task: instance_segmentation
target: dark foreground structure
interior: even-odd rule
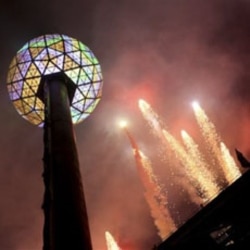
[[[250,250],[250,205],[249,201],[250,183],[250,171],[247,171],[238,179],[223,191],[213,200],[203,208],[183,225],[174,233],[154,249],[158,250],[184,250],[191,249],[214,250]]]

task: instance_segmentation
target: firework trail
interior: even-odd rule
[[[226,171],[226,178],[231,182],[233,182],[235,179],[240,177],[241,175],[241,173],[234,160],[229,151],[223,142],[221,142],[220,145],[221,153],[225,163],[225,167],[228,168],[228,171]]]
[[[209,170],[208,164],[206,163],[205,159],[199,149],[198,146],[191,137],[186,131],[182,130],[181,133],[182,138],[184,143],[186,147],[187,152],[194,162],[196,166],[196,170],[198,174],[197,177],[201,183],[204,194],[204,197],[208,199],[206,200],[210,200],[217,195],[220,191],[220,189],[216,182],[215,178]]]
[[[110,232],[106,231],[105,234],[107,249],[108,250],[121,250],[121,249],[116,242],[114,238],[111,234]]]
[[[167,131],[163,129],[163,135],[170,145],[172,149],[175,153],[177,158],[178,158],[181,163],[183,167],[183,170],[188,177],[192,185],[196,188],[197,192],[197,193],[203,201],[203,203],[207,201],[209,197],[207,197],[206,193],[207,191],[205,186],[203,182],[205,178],[204,177],[199,169],[197,168],[195,160],[192,158],[181,144],[182,143],[178,142],[176,138]]]
[[[129,139],[134,155],[139,176],[145,189],[144,195],[147,202],[150,208],[151,215],[154,220],[154,223],[158,230],[158,234],[162,240],[169,236],[171,234],[177,229],[168,209],[168,203],[166,195],[164,195],[156,177],[153,172],[152,168],[151,163],[147,157],[140,151],[134,139],[125,126],[123,128],[126,134]]]
[[[161,124],[160,126],[161,121],[157,113],[155,112],[154,111],[148,103],[142,99],[141,98],[138,102],[138,104],[143,116],[147,121],[152,129],[153,133],[161,139],[162,139],[162,129]]]
[[[164,145],[162,157],[168,164],[168,173],[171,178],[168,180],[171,181],[177,177],[175,176],[179,176],[179,177],[183,176],[183,172],[180,168],[176,167],[175,166],[179,163],[173,155],[171,150],[169,150],[169,145],[166,141],[162,132],[163,128],[167,127],[163,123],[159,116],[145,100],[141,99],[138,102],[139,108],[144,118],[147,122],[151,129],[151,132],[160,139],[162,144]]]
[[[211,153],[214,157],[213,160],[218,160],[212,162],[213,168],[213,173],[220,165],[222,172],[222,173],[217,172],[216,170],[218,177],[223,179],[219,180],[222,183],[226,181],[228,185],[229,184],[238,177],[240,173],[239,169],[233,167],[237,164],[235,162],[231,157],[230,164],[233,163],[233,165],[228,165],[229,162],[222,155],[221,146],[221,142],[222,142],[219,135],[217,134],[216,129],[212,122],[210,121],[208,117],[204,111],[197,102],[194,102],[192,106],[194,110],[195,116],[203,136]],[[224,144],[223,149],[228,150]],[[227,178],[230,176],[230,179]]]
[[[194,180],[191,184],[190,186],[190,178],[194,179],[195,177],[190,176],[189,172],[188,172],[183,168],[177,167],[173,168],[174,165],[179,165],[180,160],[181,159],[177,157],[173,157],[172,153],[176,154],[176,150],[173,150],[173,145],[170,144],[172,143],[167,143],[167,141],[163,132],[164,131],[162,122],[158,115],[147,102],[141,99],[139,101],[139,107],[141,111],[144,118],[145,118],[152,130],[154,135],[158,136],[161,140],[164,145],[168,147],[169,147],[169,145],[171,150],[167,150],[168,158],[171,159],[171,164],[169,167],[171,178],[169,181],[175,181],[173,185],[178,183],[180,185],[189,193],[190,198],[195,204],[199,205],[203,202],[202,201],[198,196],[197,198],[197,188],[196,190],[197,184],[195,187],[195,193],[194,191],[194,187],[192,186],[194,182]],[[188,158],[186,153],[184,149],[182,147],[182,151],[184,152],[184,159],[182,155],[181,157],[183,160],[180,162],[186,161],[184,160],[191,161]],[[188,182],[185,177],[188,175],[189,178]]]
[[[139,152],[142,166],[145,170],[146,175],[144,175],[144,178],[142,177],[145,189],[146,190],[144,194],[147,201],[151,209],[151,214],[154,219],[154,222],[159,231],[159,236],[163,239],[164,239],[174,232],[177,229],[168,209],[168,203],[167,198],[165,194],[163,194],[162,190],[155,175],[154,175],[152,170],[151,163],[147,157],[140,151]]]

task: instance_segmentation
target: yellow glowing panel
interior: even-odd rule
[[[64,52],[64,45],[63,41],[60,41],[60,42],[53,44],[50,46],[51,48],[56,50],[60,52]]]
[[[36,66],[32,63],[29,68],[26,75],[26,78],[29,78],[39,76],[40,74]]]
[[[26,79],[26,81],[25,81],[27,85],[28,85],[30,89],[32,89],[35,94],[37,92],[40,81],[40,77],[35,78]]]
[[[28,104],[30,103],[23,102],[24,113],[28,113],[27,114],[31,112],[32,111],[32,107],[30,106],[31,105],[33,104],[31,102],[30,105]]]
[[[17,100],[13,101],[13,103],[19,113],[24,114],[25,112],[24,108],[23,107],[23,100],[19,99],[21,100]]]
[[[35,109],[38,110],[43,110],[44,108],[44,104],[40,99],[36,98],[35,99]]]
[[[40,47],[41,48],[30,48],[29,50],[33,58],[34,58],[44,49]]]

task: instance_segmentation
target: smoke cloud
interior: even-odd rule
[[[106,250],[105,231],[109,231],[123,250],[144,250],[161,242],[143,195],[143,188],[137,173],[132,151],[126,137],[116,123],[121,118],[126,118],[130,124],[130,129],[143,152],[150,158],[154,172],[163,184],[167,181],[166,163],[161,159],[168,156],[161,149],[160,142],[150,131],[138,108],[138,101],[141,97],[150,103],[161,117],[171,133],[178,137],[180,129],[184,129],[198,142],[200,137],[190,103],[195,99],[199,101],[206,111],[229,150],[234,154],[234,148],[238,148],[246,157],[250,157],[249,137],[250,111],[250,75],[249,71],[250,61],[250,3],[246,0],[233,1],[213,0],[208,1],[194,0],[159,0],[81,1],[75,0],[67,1],[25,0],[21,1],[2,1],[0,5],[0,79],[1,83],[0,92],[1,129],[0,152],[0,195],[2,199],[0,205],[0,249],[9,250],[37,250],[42,249],[43,214],[41,208],[44,188],[42,178],[43,131],[20,118],[9,99],[6,87],[6,79],[9,63],[15,54],[28,40],[45,33],[63,33],[80,40],[92,50],[100,62],[104,78],[103,97],[91,116],[75,127],[80,164],[94,250]],[[176,213],[183,220],[188,219],[197,209],[191,201],[185,201],[185,190],[180,195],[179,190],[172,190],[170,196]]]

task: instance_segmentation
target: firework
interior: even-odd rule
[[[162,132],[161,121],[158,115],[146,101],[142,99],[141,98],[138,102],[138,104],[143,116],[148,122],[150,126],[151,127],[154,134],[161,138],[162,136]]]
[[[230,160],[230,165],[228,165],[228,162],[227,157],[223,156],[222,153],[221,147],[221,143],[223,143],[223,148],[224,152],[228,150],[218,134],[214,125],[209,119],[205,112],[200,106],[198,102],[193,102],[192,106],[194,110],[195,116],[207,146],[212,156],[212,162],[214,174],[220,178],[219,182],[224,183],[231,184],[232,180],[237,178],[240,172],[235,169],[236,164],[232,157]]]
[[[224,160],[225,164],[225,168],[229,169],[227,170],[229,171],[225,171],[226,177],[227,179],[230,183],[234,181],[241,176],[241,173],[239,169],[234,160],[225,144],[222,142],[221,141],[220,145],[222,157]]]
[[[163,240],[167,237],[177,229],[168,209],[168,203],[166,193],[163,192],[161,187],[158,182],[157,178],[153,172],[152,166],[150,160],[143,153],[139,148],[135,140],[131,134],[125,125],[123,128],[130,142],[132,148],[136,163],[137,170],[140,180],[141,180],[145,190],[144,195],[147,202],[149,206],[152,218],[154,219],[154,223],[158,230],[158,234]]]
[[[121,248],[119,247],[111,233],[108,231],[106,231],[105,234],[107,249],[108,250],[121,250]]]
[[[207,201],[208,197],[206,197],[206,189],[205,189],[203,181],[204,179],[201,173],[197,167],[195,160],[192,158],[190,156],[181,143],[172,135],[167,131],[163,129],[163,134],[165,138],[168,142],[171,148],[174,152],[176,156],[179,160],[181,164],[183,170],[185,174],[189,179],[191,184],[196,188],[198,196],[199,194],[200,198],[202,198],[203,202]]]
[[[182,138],[185,145],[190,158],[193,160],[196,167],[197,174],[196,174],[199,179],[201,186],[202,184],[202,189],[204,193],[204,196],[208,201],[220,192],[220,189],[216,182],[216,181],[213,175],[209,169],[207,162],[206,162],[204,157],[199,149],[198,144],[196,144],[190,135],[184,130],[182,130],[181,133]]]

